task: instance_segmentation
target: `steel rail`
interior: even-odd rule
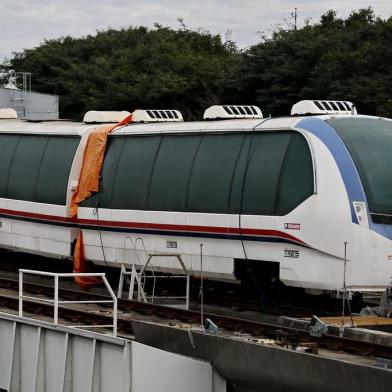
[[[248,320],[211,313],[205,313],[205,318],[210,318],[220,328],[227,331],[233,331],[276,339],[282,336],[289,343],[299,344],[304,343],[315,343],[319,346],[331,350],[341,350],[361,355],[370,355],[392,359],[392,347],[373,342],[364,341],[351,338],[326,334],[319,338],[311,337],[306,329],[301,329],[283,325]],[[118,300],[118,309],[128,313],[133,313],[172,321],[196,324],[200,324],[200,313],[196,311],[173,308],[160,305],[142,302],[125,300]],[[61,318],[68,321],[83,320],[85,324],[88,320],[105,324],[113,316],[96,313],[90,309],[82,310],[66,306],[60,306],[59,312]],[[15,296],[0,293],[0,306],[18,310],[18,300],[17,296],[18,282],[10,279],[0,278],[0,287],[11,289],[16,292]],[[46,303],[34,301],[26,301],[25,309],[33,314],[38,314],[53,317],[53,306]],[[59,294],[62,299],[87,298],[108,298],[102,295],[67,289],[60,289]],[[44,295],[48,292],[52,296],[53,288],[49,286],[25,282],[24,291]],[[118,332],[129,335],[133,333],[130,318],[126,318],[119,315],[118,320]]]

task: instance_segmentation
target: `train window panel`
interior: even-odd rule
[[[291,136],[289,132],[279,131],[280,132],[262,133],[255,134],[252,143],[251,151],[244,187],[242,211],[244,214],[275,215],[278,184],[281,169],[284,158]]]
[[[150,179],[153,167],[162,137],[163,136],[130,136],[126,138],[124,146],[121,153],[113,186],[112,203],[112,208],[117,209],[146,209]]]
[[[237,160],[236,165],[235,172],[233,177],[230,196],[229,207],[229,213],[233,213],[238,214],[242,210],[241,205],[241,200],[243,192],[243,185],[245,169],[247,165],[248,159],[250,157],[249,150],[249,146],[252,140],[252,145],[254,145],[253,142],[255,134],[252,135],[246,135],[242,143],[242,148]]]
[[[337,132],[345,144],[356,166],[365,191],[370,211],[375,213],[392,215],[392,174],[390,162],[390,156],[392,149],[392,121],[382,119],[366,118],[342,118],[327,121]]]
[[[288,147],[282,167],[278,189],[277,208],[276,215],[285,215],[291,211],[306,199],[314,193],[314,180],[312,159],[308,144],[305,138],[300,133],[292,133],[290,143]]]
[[[20,135],[5,134],[1,134],[0,137],[0,197],[7,198],[7,187],[9,175],[10,170],[12,161]]]
[[[80,137],[68,136],[50,136],[40,167],[39,173],[36,186],[36,201],[42,203],[65,205],[66,203],[67,188],[69,177],[71,167],[76,150],[80,141]]]
[[[193,212],[205,212],[228,213],[229,207],[229,199],[231,186],[235,167],[244,136],[239,134],[209,134],[203,136],[195,159],[189,184],[187,206],[187,210]]]
[[[193,161],[201,136],[199,135],[189,135],[185,136],[175,135],[166,135],[163,139],[155,163],[150,186],[148,208],[150,210],[173,211],[185,211],[186,205],[186,201],[187,187]]]
[[[8,198],[20,200],[35,201],[36,184],[44,152],[49,139],[47,136],[39,135],[22,135],[20,139],[15,151],[14,157],[11,166],[8,184]]]

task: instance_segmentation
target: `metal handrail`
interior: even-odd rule
[[[59,304],[82,303],[80,304],[93,303],[113,303],[113,324],[107,325],[74,325],[69,327],[76,328],[107,328],[111,327],[113,336],[117,337],[117,299],[109,283],[106,278],[105,273],[57,273],[24,269],[19,269],[19,317],[23,317],[23,299],[32,299],[44,302],[49,302],[54,304],[54,310],[53,325],[59,325],[58,316],[58,310]],[[109,293],[112,300],[92,300],[88,301],[84,300],[79,301],[59,300],[59,278],[73,278],[76,277],[100,277]],[[23,278],[24,274],[54,277],[54,299],[49,299],[24,295],[23,294]]]

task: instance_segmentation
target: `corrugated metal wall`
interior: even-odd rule
[[[63,326],[54,326],[46,322],[26,319],[0,313],[0,391],[13,392],[172,392],[226,392],[226,383],[208,362],[197,360],[150,347],[136,342]]]

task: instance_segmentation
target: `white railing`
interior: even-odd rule
[[[19,316],[23,318],[23,299],[34,300],[40,302],[48,302],[54,304],[54,310],[53,325],[59,325],[58,309],[60,304],[88,304],[109,303],[113,303],[113,323],[106,325],[101,324],[95,325],[76,325],[66,326],[73,328],[112,328],[112,332],[113,336],[117,336],[117,299],[109,283],[108,282],[104,273],[56,273],[41,271],[23,269],[19,269]],[[100,277],[105,285],[110,295],[111,299],[105,300],[59,300],[59,278],[73,278],[75,277]],[[50,299],[39,297],[35,297],[24,295],[23,288],[23,278],[24,274],[54,277],[54,299]]]

